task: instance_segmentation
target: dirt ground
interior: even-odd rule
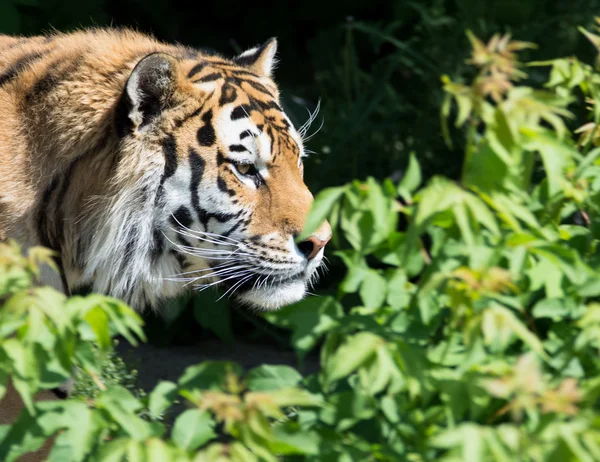
[[[221,360],[237,362],[246,370],[264,364],[276,365],[285,364],[297,368],[296,355],[291,351],[279,351],[271,346],[237,343],[229,345],[213,340],[201,342],[193,346],[157,346],[142,344],[137,347],[132,347],[126,342],[120,342],[118,352],[125,362],[138,370],[138,385],[145,390],[150,390],[161,380],[168,380],[175,381],[180,377],[187,366],[208,360]],[[306,358],[303,373],[308,374],[318,370],[317,358]]]

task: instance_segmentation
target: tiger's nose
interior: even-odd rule
[[[303,255],[309,260],[311,260],[316,257],[320,250],[324,248],[331,238],[331,235],[325,239],[321,239],[314,234],[304,241],[298,244],[298,248]]]

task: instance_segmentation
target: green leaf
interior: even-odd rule
[[[333,297],[312,297],[301,301],[293,305],[285,307],[277,312],[269,313],[265,314],[265,317],[274,323],[280,326],[292,329],[292,344],[301,358],[305,356],[327,332],[337,326],[338,320],[342,315],[343,311],[341,306]]]
[[[288,455],[296,454],[315,455],[319,454],[319,444],[322,440],[316,431],[306,431],[291,423],[282,425],[278,425],[273,428],[273,441],[269,443],[270,450],[277,454]]]
[[[247,375],[247,386],[249,390],[256,391],[267,391],[296,386],[302,380],[302,376],[294,369],[288,366],[262,365],[251,370]]]
[[[409,156],[409,160],[407,169],[399,184],[397,189],[399,194],[403,196],[406,199],[419,187],[422,181],[422,175],[421,171],[420,166],[413,152],[411,152]]]
[[[35,414],[33,403],[33,396],[37,391],[39,384],[39,378],[40,368],[33,349],[26,347],[14,337],[5,341],[1,345],[6,355],[10,361],[14,374],[12,378],[13,385],[18,392],[27,409],[30,414]]]
[[[574,149],[567,145],[546,134],[527,129],[522,129],[522,132],[527,138],[526,148],[532,151],[539,151],[547,176],[548,194],[550,198],[562,190],[562,181],[565,174],[566,167],[572,165],[572,157],[578,154]]]
[[[328,361],[325,367],[326,382],[330,384],[349,375],[362,365],[374,355],[378,346],[382,344],[383,340],[379,337],[369,332],[362,332],[351,336],[345,341]]]
[[[409,286],[406,273],[403,269],[398,269],[393,272],[387,284],[388,289],[387,298],[387,303],[394,308],[398,309],[406,307],[410,299],[410,295],[408,287]]]
[[[145,442],[146,453],[144,462],[158,462],[173,461],[177,461],[176,457],[173,450],[169,447],[166,442],[155,438],[153,438]]]
[[[549,298],[541,300],[533,306],[532,314],[537,318],[542,318],[547,317],[556,319],[568,316],[575,308],[573,301],[571,299]]]
[[[209,441],[217,436],[214,430],[215,423],[208,412],[195,409],[191,409],[182,413],[175,422],[172,432],[172,438],[177,446],[187,451],[194,451]]]
[[[159,418],[174,402],[177,398],[179,390],[175,383],[168,381],[160,381],[149,396],[149,410],[153,418]]]
[[[61,430],[55,440],[47,462],[61,462],[67,460],[74,461],[83,461],[96,441],[97,435],[91,411],[85,403],[78,401],[49,401],[36,404],[42,413],[37,421],[47,437]]]
[[[122,387],[113,387],[100,394],[96,401],[96,406],[100,408],[105,409],[112,419],[130,436],[137,441],[142,441],[155,435],[155,429],[150,423],[143,420],[136,414],[143,406],[129,391]]]
[[[296,239],[296,242],[301,242],[311,235],[325,220],[333,206],[342,196],[348,188],[344,186],[342,187],[338,187],[326,188],[317,195],[305,222],[304,229]]]
[[[387,291],[387,280],[377,272],[373,270],[368,270],[365,275],[362,281],[359,293],[363,303],[368,307],[373,308],[378,308],[383,304],[386,299]]]
[[[283,407],[297,406],[306,407],[317,407],[323,404],[322,398],[305,390],[293,387],[288,388],[283,388],[270,391],[268,395],[268,399],[273,402],[276,406]]]
[[[131,441],[127,438],[117,438],[104,444],[99,447],[95,460],[99,462],[128,462],[126,456],[128,447]]]
[[[339,433],[347,430],[354,426],[358,422],[372,419],[377,414],[377,401],[372,397],[365,394],[354,391],[343,391],[329,396],[327,404],[322,410],[320,414],[320,419],[327,424],[334,426]]]
[[[108,317],[101,307],[97,306],[87,312],[84,318],[91,327],[96,335],[96,337],[98,344],[102,350],[107,350],[111,348]]]
[[[513,313],[513,312],[502,306],[495,304],[493,308],[497,311],[502,313],[504,319],[508,326],[518,338],[519,338],[532,350],[542,357],[543,359],[548,360],[548,356],[544,350],[543,344],[538,337],[529,330],[527,328]]]

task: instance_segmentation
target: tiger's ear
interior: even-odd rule
[[[276,55],[277,49],[277,39],[273,37],[263,44],[263,45],[252,48],[237,56],[234,60],[236,63],[248,67],[253,72],[260,76],[271,77],[273,70],[277,63]]]
[[[123,102],[126,106],[125,110],[134,130],[141,131],[149,124],[169,105],[176,88],[179,70],[178,61],[173,57],[164,53],[153,53],[141,59],[130,74],[126,84]]]

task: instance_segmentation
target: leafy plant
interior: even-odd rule
[[[600,457],[598,329],[598,298],[600,294],[600,150],[595,148],[600,111],[597,100],[599,77],[592,67],[570,58],[521,65],[516,53],[533,45],[496,35],[486,44],[468,32],[473,49],[469,62],[477,72],[469,85],[455,82],[445,75],[442,80],[446,95],[441,118],[467,133],[460,182],[434,176],[421,189],[422,174],[413,155],[400,183],[368,181],[325,190],[318,196],[307,226],[314,226],[327,216],[336,229],[334,240],[348,272],[335,297],[308,300],[267,316],[274,324],[292,329],[292,343],[301,358],[321,343],[321,372],[309,383],[322,394],[326,405],[320,413],[299,416],[309,429],[317,429],[323,439],[322,452],[312,460],[533,460],[596,460]],[[571,133],[571,103],[582,97],[588,101],[590,122]],[[519,84],[531,66],[550,66],[550,79],[541,89]],[[595,45],[600,47],[600,37],[585,32]]]
[[[4,396],[10,381],[24,402],[24,408],[13,424],[0,426],[0,460],[10,462],[29,452],[36,451],[52,436],[57,437],[48,456],[49,461],[118,460],[143,461],[230,460],[244,462],[255,460],[277,461],[275,454],[302,454],[316,452],[315,435],[311,432],[300,432],[297,424],[288,417],[295,407],[320,407],[322,399],[297,386],[303,377],[287,366],[262,366],[251,371],[241,380],[242,371],[233,363],[209,362],[188,368],[178,383],[160,382],[148,396],[133,390],[132,375],[113,354],[111,336],[119,334],[135,345],[136,337],[144,339],[140,317],[118,300],[97,295],[68,298],[49,287],[31,287],[39,273],[38,264],[54,265],[50,251],[39,248],[31,248],[27,257],[21,256],[18,245],[0,243],[0,399]],[[39,391],[56,387],[71,377],[74,367],[79,369],[75,398],[59,401],[36,402],[34,397]],[[167,426],[159,421],[180,395],[193,407],[178,416],[166,438]],[[216,424],[235,441],[228,444],[217,443]]]

